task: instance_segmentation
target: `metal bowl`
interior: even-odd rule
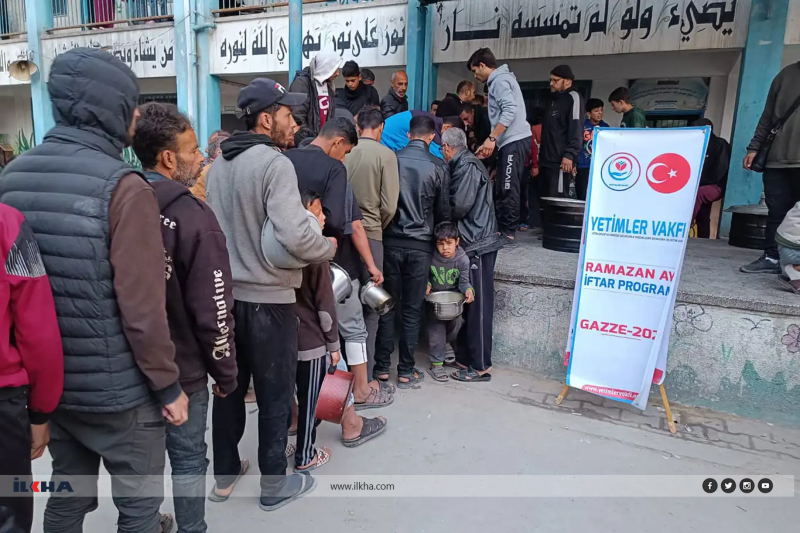
[[[346,270],[335,263],[331,262],[330,264],[331,276],[331,283],[332,281],[334,295],[336,302],[341,303],[348,298],[349,298],[352,293],[352,284],[349,275]]]
[[[433,305],[434,313],[437,319],[445,321],[454,319],[461,315],[463,311],[463,307],[465,299],[465,295],[459,292],[453,291],[439,291],[432,292],[426,296],[426,300]]]
[[[360,297],[361,302],[375,311],[379,315],[383,315],[389,312],[394,307],[395,302],[391,295],[384,289],[373,282],[374,281],[368,281],[361,290]]]

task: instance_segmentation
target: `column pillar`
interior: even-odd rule
[[[423,84],[422,99],[419,109],[425,110],[429,110],[430,104],[436,97],[438,78],[438,65],[433,64],[433,22],[434,10],[428,7],[424,7],[425,14],[423,18],[425,26],[425,39],[423,69]]]
[[[407,38],[406,42],[407,62],[406,70],[409,80],[409,85],[407,93],[409,104],[409,109],[423,109],[423,104],[425,81],[424,77],[425,67],[426,8],[421,5],[420,0],[408,0],[407,17]]]
[[[758,204],[763,186],[761,175],[742,168],[742,161],[746,153],[746,148],[752,137],[764,107],[770,84],[781,68],[784,45],[784,37],[787,20],[789,0],[752,0],[746,45],[742,55],[738,95],[735,111],[733,130],[731,163],[724,203],[724,207],[747,204]],[[720,233],[727,236],[730,226],[730,214],[724,212],[720,227]]]
[[[294,80],[296,73],[302,69],[302,17],[303,13],[302,0],[289,0],[289,70],[288,74],[289,84]]]
[[[206,148],[208,139],[212,133],[221,129],[221,105],[220,82],[219,78],[211,74],[211,36],[210,32],[214,18],[211,11],[218,8],[219,0],[197,0],[197,10],[201,16],[199,21],[207,21],[197,27],[198,31],[196,35],[197,43],[198,69],[198,101],[204,103],[199,106],[197,119],[195,124],[199,143],[202,148]]]
[[[196,55],[195,47],[196,43],[195,36],[192,28],[194,19],[192,12],[194,8],[194,0],[175,0],[173,4],[174,20],[175,50],[174,54],[178,108],[194,122],[198,119],[197,92]],[[204,1],[198,0],[198,4]]]
[[[51,0],[25,0],[26,18],[26,27],[29,52],[32,60],[37,65],[38,70],[32,77],[30,84],[33,128],[36,145],[41,144],[45,135],[55,124],[53,116],[52,105],[47,89],[45,74],[44,55],[41,53],[42,49],[40,37],[45,29],[51,28],[53,23]]]

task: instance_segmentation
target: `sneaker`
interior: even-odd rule
[[[512,237],[508,235],[503,235],[504,243],[504,248],[507,248],[512,249],[517,247],[518,243],[515,237]]]
[[[744,273],[757,273],[780,274],[780,266],[777,260],[767,257],[765,253],[757,260],[749,264],[740,267],[740,271]]]

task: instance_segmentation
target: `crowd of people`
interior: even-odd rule
[[[100,461],[116,480],[112,485],[120,532],[153,533],[178,529],[190,533],[206,531],[205,501],[226,502],[251,465],[239,452],[250,394],[258,406],[259,507],[271,512],[309,493],[316,485],[310,472],[332,461],[331,448],[317,443],[316,407],[328,368],[345,366],[354,376],[354,387],[341,422],[342,445],[354,449],[387,431],[386,416],[365,417],[358,413],[393,405],[397,389],[418,389],[428,374],[433,381],[491,381],[495,262],[500,248],[516,246],[517,231],[539,224],[538,198],[568,195],[573,181],[578,199],[586,199],[595,127],[605,127],[602,99],[584,100],[573,85],[573,71],[564,64],[550,72],[552,104],[529,123],[522,92],[514,74],[487,49],[476,50],[466,65],[486,95],[476,94],[476,82],[465,80],[427,111],[408,110],[406,72],[394,72],[388,94],[380,101],[371,72],[334,54],[319,53],[287,89],[272,79],[258,78],[240,90],[237,106],[246,130],[211,135],[205,158],[190,120],[173,105],[152,102],[138,107],[139,88],[133,71],[104,50],[78,48],[57,56],[51,68],[49,88],[56,124],[41,144],[6,166],[0,179],[0,235],[5,264],[0,353],[0,474],[31,482],[31,463],[49,448],[55,485],[68,480],[78,495],[50,494],[44,514],[45,533],[81,531],[85,515],[96,509]],[[765,180],[772,235],[767,253],[746,271],[777,271],[778,254],[792,289],[800,293],[800,208],[788,212],[795,199],[787,138],[800,128],[800,119],[788,120],[769,155]],[[731,147],[712,135],[694,213],[723,196]],[[750,168],[774,118],[795,110],[777,78],[745,164]],[[30,532],[33,516],[33,497],[0,498],[0,530]],[[442,292],[463,293],[463,315],[442,321],[425,305],[426,295]],[[607,99],[629,127],[643,127],[645,116],[621,87]],[[384,315],[361,303],[360,292],[368,284],[382,285],[397,304]],[[161,514],[165,455],[170,458],[176,517]],[[333,262],[349,275],[352,292],[338,302],[330,280]],[[214,488],[206,495],[205,478],[209,463],[205,432],[211,403]],[[419,369],[415,357],[422,335],[428,338],[429,365]],[[130,168],[119,154],[132,145],[143,169]],[[395,385],[390,383],[395,345],[399,346]],[[334,83],[341,74],[346,85],[337,90]]]

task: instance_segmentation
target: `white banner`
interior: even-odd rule
[[[671,129],[595,129],[591,173],[566,357],[568,364],[567,385],[608,398],[632,404],[642,410],[646,408],[651,383],[662,384],[665,375],[672,316],[696,194],[709,135],[709,128]]]
[[[56,56],[74,48],[83,47],[106,49],[131,68],[138,78],[175,77],[175,63],[174,28],[167,25],[152,27],[142,25],[140,29],[135,29],[122,31],[84,32],[77,35],[42,39],[41,46],[42,54],[45,58],[45,72],[49,73],[49,67]]]
[[[406,20],[408,5],[404,2],[394,4],[348,8],[311,11],[303,15],[303,67],[308,66],[311,59],[322,50],[338,52],[344,61],[354,60],[362,67],[400,66],[406,64]],[[288,15],[274,16],[266,15],[262,17],[228,21],[223,18],[219,19],[212,33],[211,54],[211,72],[216,75],[245,74],[284,72],[288,70]]]
[[[434,63],[466,61],[476,49],[489,46],[498,59],[520,59],[686,50],[743,48],[746,41],[750,9],[750,0],[580,0],[454,0],[437,3],[434,18]]]

